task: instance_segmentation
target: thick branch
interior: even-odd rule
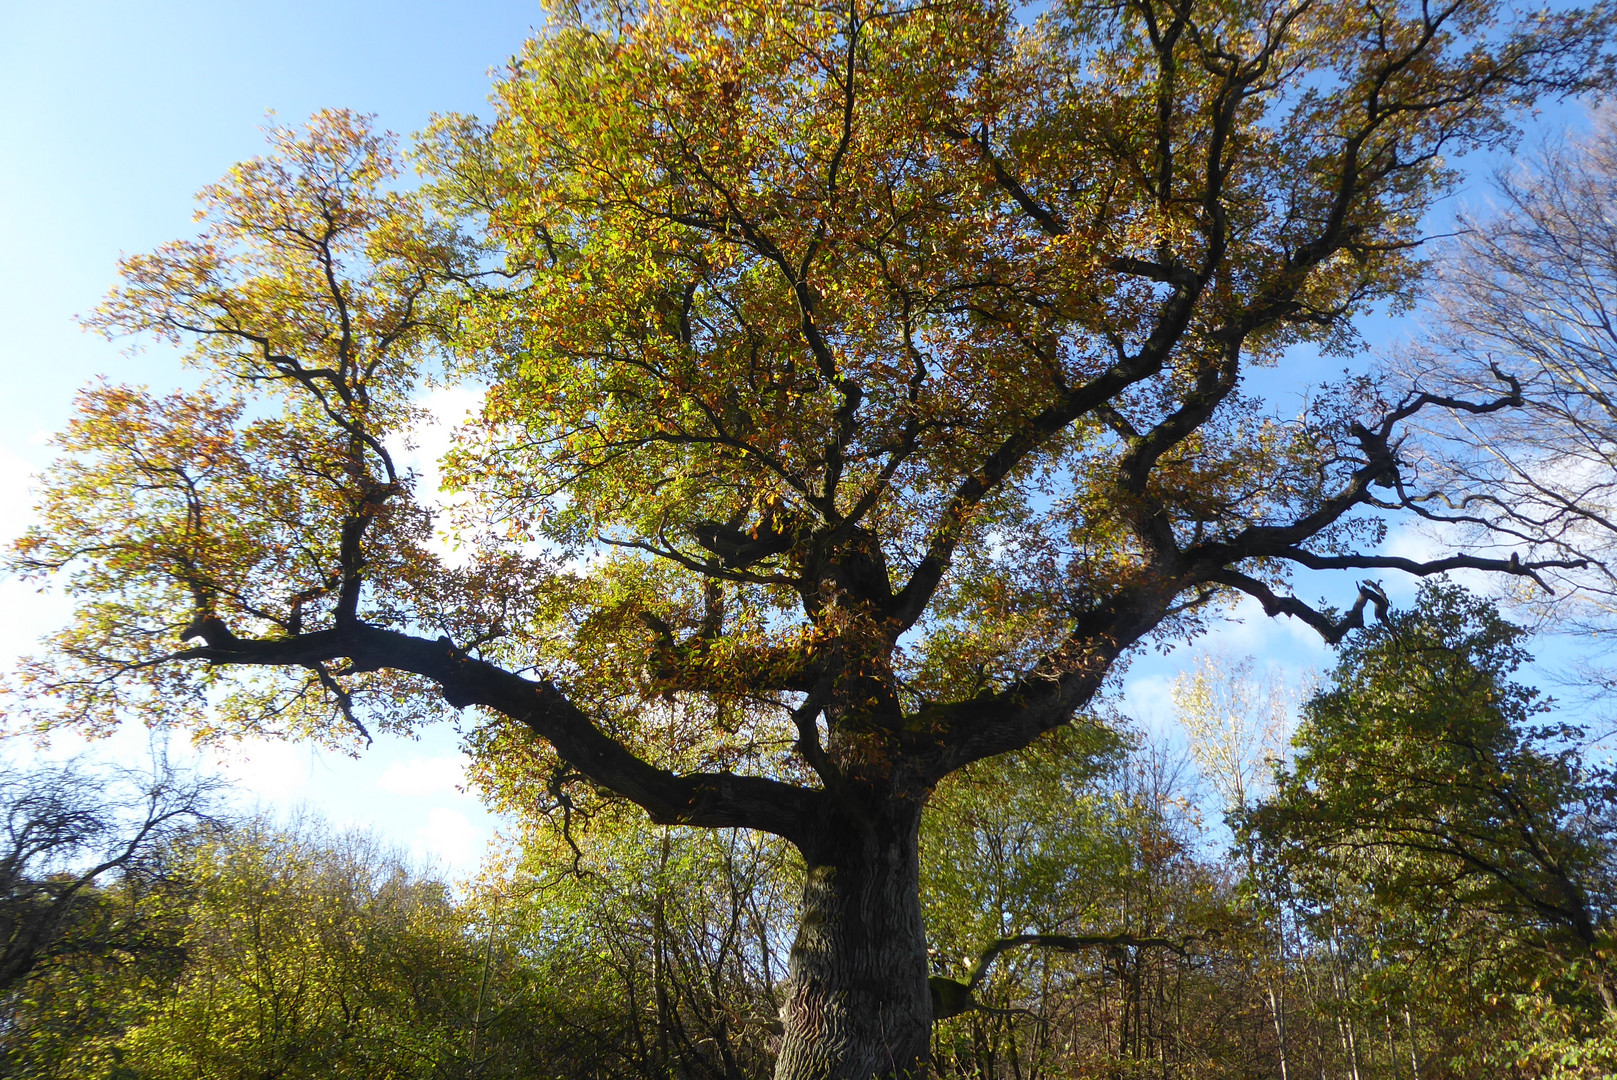
[[[436,681],[447,703],[457,708],[477,705],[524,724],[588,780],[623,796],[645,809],[657,823],[759,829],[798,842],[820,794],[773,779],[722,772],[679,775],[648,763],[606,733],[551,682],[530,680],[465,654],[446,639],[433,641],[359,623],[280,640],[245,640],[234,637],[216,620],[200,629],[206,645],[177,652],[171,659],[193,659],[221,665],[307,667],[346,658],[354,671],[400,670]]]
[[[1539,571],[1550,569],[1584,569],[1590,564],[1587,559],[1551,559],[1522,561],[1516,553],[1507,558],[1489,558],[1460,554],[1424,561],[1392,556],[1362,556],[1356,555],[1322,556],[1301,549],[1285,552],[1281,556],[1310,569],[1396,569],[1415,576],[1429,576],[1459,569],[1473,569],[1529,577],[1548,593],[1555,591],[1540,576]]]
[[[1098,692],[1109,669],[1124,650],[1149,633],[1165,618],[1178,589],[1159,581],[1123,590],[1107,604],[1080,617],[1062,647],[1042,659],[999,693],[984,694],[970,700],[932,706],[915,718],[912,726],[937,733],[937,750],[922,765],[924,774],[936,780],[973,761],[1021,749],[1045,733],[1065,724]]]
[[[1164,948],[1182,957],[1188,953],[1185,942],[1163,937],[1142,937],[1125,933],[1098,935],[1077,935],[1028,933],[995,940],[983,949],[967,974],[965,982],[935,976],[929,980],[934,1006],[934,1020],[946,1019],[981,1007],[973,995],[986,976],[993,962],[1003,953],[1014,948],[1030,946],[1058,951],[1080,953],[1097,947],[1113,951],[1125,949]]]
[[[1360,583],[1357,600],[1345,616],[1334,618],[1328,613],[1314,608],[1295,597],[1277,594],[1265,583],[1233,569],[1224,568],[1211,575],[1210,580],[1258,599],[1266,615],[1274,617],[1284,614],[1297,618],[1314,628],[1329,644],[1338,644],[1350,631],[1364,627],[1364,611],[1367,604],[1373,604],[1378,617],[1385,617],[1388,601],[1380,587],[1370,582]]]

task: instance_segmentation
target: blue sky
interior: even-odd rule
[[[421,127],[431,112],[485,110],[490,69],[502,65],[544,15],[538,3],[252,2],[248,0],[30,3],[0,0],[0,325],[0,538],[15,535],[28,519],[27,477],[48,462],[48,435],[65,424],[74,391],[98,374],[164,388],[180,378],[171,351],[156,349],[136,356],[79,330],[72,317],[91,308],[112,283],[117,255],[142,251],[191,232],[192,195],[236,161],[260,152],[267,110],[293,125],[321,106],[342,106],[377,113],[383,125],[404,135]],[[455,732],[439,727],[415,742],[387,738],[358,760],[287,743],[245,745],[214,763],[239,781],[246,797],[283,810],[304,801],[338,823],[363,825],[453,871],[472,870],[494,824],[472,797],[456,791],[460,769]],[[1292,621],[1256,618],[1223,628],[1213,646],[1288,670],[1330,663],[1318,637]],[[61,604],[13,581],[0,584],[0,667],[61,616]],[[1127,706],[1154,730],[1168,729],[1168,686],[1187,651],[1141,655],[1126,677]],[[1341,363],[1297,356],[1267,379],[1316,382],[1336,375]],[[144,758],[144,735],[130,731],[98,749],[105,756]],[[1402,327],[1379,323],[1372,336],[1383,342],[1402,333]]]
[[[55,430],[66,417],[70,391],[96,373],[167,379],[167,356],[131,364],[105,343],[79,333],[70,318],[92,306],[111,283],[118,253],[142,251],[191,231],[192,195],[239,160],[259,152],[267,110],[294,125],[322,106],[341,106],[377,113],[384,125],[403,134],[421,128],[432,111],[477,111],[486,105],[490,68],[503,63],[543,15],[537,3],[248,2],[244,0],[17,3],[0,2],[0,262],[0,356],[9,389],[0,402],[0,425],[13,449],[19,431]]]

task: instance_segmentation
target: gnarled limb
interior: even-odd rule
[[[800,843],[821,795],[776,779],[723,772],[679,774],[651,765],[610,736],[551,682],[531,680],[464,653],[445,639],[431,640],[359,623],[278,640],[240,639],[215,618],[199,628],[205,644],[176,652],[167,659],[201,661],[217,665],[309,667],[346,659],[352,671],[398,670],[426,677],[438,684],[446,702],[455,707],[480,706],[523,724],[551,745],[569,765],[586,778],[637,803],[658,823],[763,830]]]

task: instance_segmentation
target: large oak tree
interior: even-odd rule
[[[442,118],[421,143],[428,185],[401,191],[390,143],[357,116],[328,112],[202,194],[202,235],[132,259],[94,326],[188,345],[206,388],[165,397],[109,384],[87,390],[44,493],[44,521],[17,549],[21,568],[66,576],[80,614],[27,676],[35,699],[92,726],[132,715],[316,734],[422,722],[448,706],[480,709],[479,749],[544,806],[586,784],[641,805],[654,821],[764,830],[791,840],[808,866],[777,1073],[784,1078],[908,1075],[925,1061],[932,1013],[918,883],[917,828],[935,783],[970,762],[1025,746],[1083,710],[1127,651],[1150,636],[1191,630],[1221,600],[1246,595],[1335,639],[1362,621],[1373,586],[1344,614],[1307,603],[1287,586],[1291,568],[1431,572],[1463,566],[1533,575],[1538,563],[1458,552],[1426,563],[1376,554],[1384,512],[1401,503],[1400,425],[1422,409],[1493,414],[1519,399],[1509,380],[1475,398],[1383,397],[1370,379],[1318,393],[1298,416],[1272,412],[1242,381],[1303,342],[1351,352],[1353,317],[1414,287],[1422,211],[1456,179],[1446,159],[1510,141],[1510,116],[1539,97],[1605,85],[1603,11],[1520,15],[1489,0],[1153,0],[1056,4],[1036,23],[1000,3],[793,5],[675,1],[560,10],[496,83],[494,121]],[[482,411],[451,454],[460,547],[439,554],[422,492],[400,461],[429,379],[486,386]]]

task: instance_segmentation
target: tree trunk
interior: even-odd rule
[[[807,871],[798,935],[790,956],[783,1043],[776,1067],[775,1080],[871,1080],[876,1077],[900,1080],[922,1076],[928,1060],[932,1013],[924,928],[919,897],[919,800],[894,800],[860,824],[827,826],[804,849]]]
[[[1277,993],[1274,983],[1266,984],[1266,993],[1271,1012],[1274,1029],[1277,1037],[1277,1048],[1280,1080],[1289,1080],[1289,1071],[1287,1047],[1287,1029],[1283,998]]]

